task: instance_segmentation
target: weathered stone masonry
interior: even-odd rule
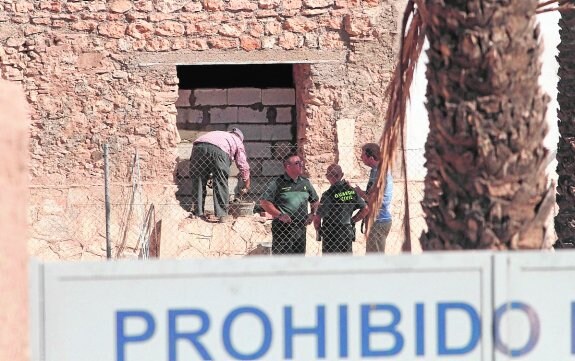
[[[33,114],[30,138],[32,199],[30,214],[32,225],[31,252],[41,256],[67,258],[102,257],[103,218],[94,218],[91,230],[78,230],[73,221],[79,215],[92,215],[101,206],[103,175],[102,143],[110,143],[112,180],[118,188],[127,187],[134,151],[138,149],[142,179],[146,183],[148,200],[164,204],[174,192],[173,178],[176,166],[178,138],[175,101],[179,98],[176,64],[264,62],[295,62],[297,131],[298,142],[312,178],[321,176],[327,163],[343,157],[337,145],[353,145],[378,138],[381,130],[382,94],[391,72],[399,6],[404,1],[350,0],[291,0],[115,1],[34,1],[0,0],[0,77],[22,83]],[[115,189],[117,200],[126,198],[126,191]]]

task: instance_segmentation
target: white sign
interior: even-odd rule
[[[38,264],[32,266],[33,360],[61,361],[266,360],[411,360],[493,360],[492,323],[492,255],[488,253],[458,253],[411,256],[322,257],[318,258],[263,257],[234,260],[158,261],[125,261],[121,262]]]
[[[519,359],[523,361],[560,360],[575,360],[575,253],[571,251],[560,251],[555,253],[533,252],[494,255],[495,272],[494,283],[494,303],[496,307],[494,311],[495,349],[496,361]]]

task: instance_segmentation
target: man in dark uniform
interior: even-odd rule
[[[352,253],[352,243],[355,239],[355,223],[365,217],[368,212],[367,204],[343,178],[343,172],[340,166],[336,164],[332,164],[327,168],[326,177],[332,186],[325,192],[322,195],[318,212],[318,216],[314,221],[314,225],[317,231],[321,233],[321,238],[323,239],[322,250],[323,253]],[[353,213],[357,210],[360,210],[354,216]]]
[[[306,248],[306,226],[314,221],[319,203],[319,197],[308,179],[301,176],[303,168],[303,163],[298,155],[289,155],[283,162],[285,173],[270,182],[260,201],[261,207],[274,218],[272,222],[272,254],[305,254]],[[311,213],[308,214],[308,201],[311,205]]]

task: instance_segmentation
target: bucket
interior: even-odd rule
[[[255,206],[255,202],[231,202],[229,205],[229,214],[233,216],[234,217],[249,216],[253,215],[254,208]]]

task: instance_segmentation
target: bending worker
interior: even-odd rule
[[[234,127],[230,132],[220,131],[212,131],[201,136],[194,141],[190,162],[190,172],[192,187],[193,214],[198,217],[203,217],[205,209],[206,186],[211,173],[213,181],[214,213],[222,222],[228,214],[229,198],[229,191],[228,180],[231,164],[234,160],[240,171],[240,175],[245,185],[240,191],[243,195],[248,192],[250,187],[250,170],[243,142],[244,136],[240,129]]]

